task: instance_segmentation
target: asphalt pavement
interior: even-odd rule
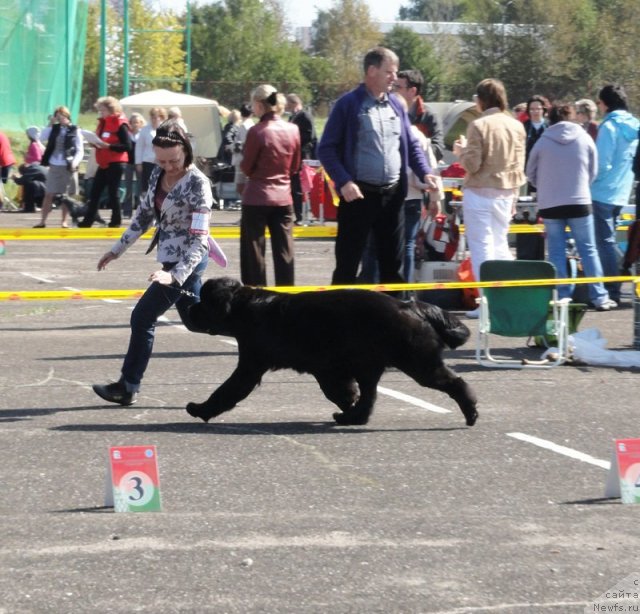
[[[134,300],[0,301],[0,613],[337,613],[595,612],[593,601],[631,574],[640,574],[639,507],[603,497],[614,439],[638,437],[638,370],[568,365],[545,371],[485,369],[474,362],[476,321],[466,321],[475,336],[463,347],[446,353],[448,362],[478,393],[480,419],[471,429],[448,396],[421,387],[400,372],[386,372],[371,422],[363,427],[336,427],[330,417],[334,410],[312,377],[289,371],[272,372],[239,407],[206,425],[188,416],[185,403],[204,400],[233,370],[238,357],[233,339],[188,333],[173,309],[158,326],[155,348],[137,404],[127,408],[106,404],[91,391],[91,384],[117,380],[129,333],[128,324]],[[142,241],[101,273],[95,269],[110,240],[8,241],[0,258],[0,290],[141,289],[156,265]],[[105,505],[105,484],[110,446],[153,445],[157,446],[162,512],[118,513]],[[296,281],[300,285],[329,284],[333,261],[333,240],[297,240]],[[587,312],[580,328],[599,327],[612,349],[631,349],[634,313],[628,294],[623,308],[607,313]],[[239,275],[238,239],[220,239],[231,263],[225,272],[211,263],[206,276]],[[38,214],[0,213],[0,227],[31,227]],[[233,225],[239,211],[214,212],[213,224]],[[524,348],[524,340],[499,342],[537,359],[541,350]],[[59,224],[60,213],[53,211],[49,225]]]

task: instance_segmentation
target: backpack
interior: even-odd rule
[[[422,260],[433,261],[451,261],[455,255],[458,248],[459,238],[459,230],[458,225],[445,214],[438,214],[434,218],[426,217],[418,233],[416,240],[417,258]]]
[[[629,274],[632,265],[640,259],[640,229],[639,220],[635,220],[629,227],[628,231],[627,246],[621,266],[623,274]]]

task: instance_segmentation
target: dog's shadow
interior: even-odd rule
[[[359,434],[389,432],[446,432],[469,429],[465,426],[447,427],[417,428],[413,427],[401,428],[352,427],[338,425],[334,422],[309,422],[289,421],[283,422],[223,423],[219,422],[199,423],[180,422],[149,424],[80,424],[62,425],[50,428],[54,431],[77,432],[132,432],[155,433],[190,434],[229,435],[259,435],[282,436],[320,434]]]

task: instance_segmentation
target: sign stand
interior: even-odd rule
[[[109,448],[109,458],[105,489],[105,507],[114,507],[115,512],[156,512],[161,511],[161,505],[159,476],[157,464],[157,455],[155,446],[119,446]]]
[[[621,497],[622,503],[640,503],[640,439],[620,439],[615,441],[610,468],[606,481],[604,497],[609,498]]]

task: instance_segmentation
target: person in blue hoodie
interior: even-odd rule
[[[547,240],[548,257],[556,268],[559,277],[567,277],[566,244],[567,240],[566,227],[570,229],[583,265],[585,275],[589,277],[603,277],[602,267],[596,246],[591,201],[590,186],[597,174],[598,162],[596,147],[593,140],[576,120],[575,105],[564,103],[555,103],[549,111],[549,125],[532,148],[526,167],[527,178],[537,191],[538,212],[544,223]],[[617,305],[611,300],[603,282],[589,284],[589,295],[592,305],[599,311],[608,311]],[[562,285],[558,287],[558,298],[571,298],[574,287],[570,285]]]
[[[622,85],[610,84],[603,87],[599,93],[597,104],[604,117],[599,127],[596,142],[599,164],[599,170],[591,189],[595,227],[596,241],[605,277],[619,275],[618,256],[615,231],[616,219],[623,205],[628,204],[634,178],[632,167],[633,160],[638,144],[638,134],[640,123],[628,110],[626,93]],[[611,299],[620,303],[620,282],[605,284]]]

